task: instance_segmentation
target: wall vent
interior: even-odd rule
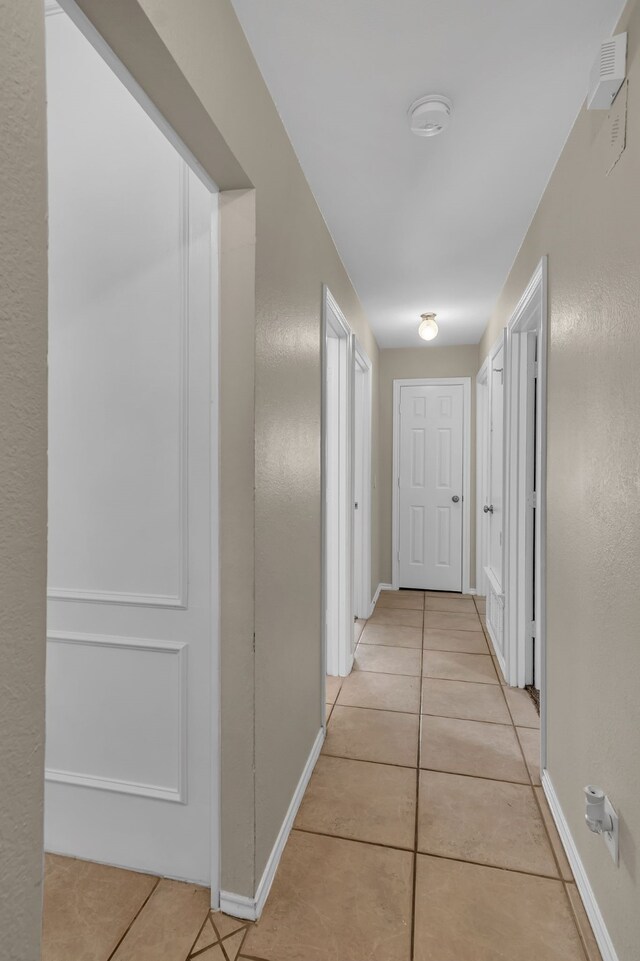
[[[594,64],[590,74],[589,91],[587,101],[588,109],[604,109],[609,110],[625,78],[626,68],[627,32],[617,35],[602,43],[599,55]]]

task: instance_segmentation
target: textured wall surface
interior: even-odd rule
[[[640,567],[640,221],[640,7],[634,2],[625,11],[620,28],[629,30],[628,72],[629,82],[627,149],[609,176],[605,176],[606,114],[582,110],[556,167],[480,346],[483,357],[510,315],[542,255],[549,254],[547,658],[548,662],[548,768],[620,960],[636,961],[640,942],[640,667],[638,571]],[[609,794],[621,817],[620,864],[616,869],[603,842],[585,829],[582,787],[589,782],[599,785]]]
[[[42,800],[43,796],[46,549],[46,363],[47,319],[45,113],[43,10],[40,0],[0,4],[0,867],[0,955],[7,961],[37,961],[40,954],[40,920],[42,889]]]
[[[376,435],[378,350],[359,303],[308,186],[229,1],[220,0],[78,0],[82,8],[168,118],[175,116],[181,133],[216,181],[225,188],[255,188],[255,500],[243,474],[223,476],[223,516],[250,516],[255,509],[255,581],[234,555],[235,575],[228,570],[222,600],[223,890],[253,895],[318,731],[322,712],[321,677],[321,322],[322,284],[327,283],[374,365],[374,439]],[[227,382],[247,379],[248,352],[231,349],[233,319],[223,329],[221,360]],[[236,431],[242,449],[253,437],[246,410],[223,405],[222,439]],[[212,127],[207,140],[187,120],[202,124],[201,111],[183,105],[190,100],[175,75],[175,67],[196,94]],[[378,585],[377,491],[373,491],[373,582]],[[247,837],[255,842],[255,860],[249,869]],[[249,764],[255,778],[252,791],[242,774]],[[248,702],[253,677],[255,698]]]
[[[424,347],[381,350],[379,386],[380,406],[379,461],[380,470],[378,483],[380,512],[379,536],[380,540],[380,579],[382,583],[391,583],[392,573],[392,525],[393,411],[393,379],[457,377],[471,377],[471,505],[470,528],[471,532],[470,583],[472,588],[475,584],[475,472],[476,452],[475,431],[476,425],[475,408],[476,396],[475,379],[479,366],[477,345],[451,347]]]

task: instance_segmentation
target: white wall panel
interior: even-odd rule
[[[186,748],[186,646],[174,643],[93,635],[51,633],[48,638],[47,659],[47,777],[51,780],[179,801],[184,800]]]

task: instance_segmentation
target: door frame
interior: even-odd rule
[[[357,340],[354,334],[353,345],[354,369],[354,425],[353,432],[355,456],[355,443],[361,443],[360,453],[362,458],[362,501],[359,506],[361,521],[361,541],[359,550],[354,538],[354,558],[358,552],[361,578],[360,592],[353,591],[353,615],[364,620],[370,616],[372,603],[371,584],[371,521],[372,501],[371,492],[372,470],[372,362]],[[359,372],[364,377],[362,421],[359,434],[356,428],[355,379]]]
[[[487,596],[487,577],[486,572],[488,537],[487,538],[488,519],[483,510],[488,492],[488,459],[487,455],[489,416],[489,361],[486,357],[476,377],[476,593],[481,596]]]
[[[210,442],[209,461],[210,524],[209,541],[210,560],[209,573],[211,586],[210,609],[210,715],[208,731],[210,763],[210,905],[217,910],[220,904],[221,873],[221,661],[220,600],[220,494],[219,471],[220,401],[219,388],[220,328],[219,305],[220,263],[218,201],[219,187],[109,45],[91,21],[74,0],[45,0],[44,13],[49,16],[65,13],[165,137],[190,169],[210,192],[212,201],[210,248],[214,258],[211,274],[210,309],[210,362],[211,378],[209,404]]]
[[[339,676],[349,676],[353,663],[353,592],[352,588],[353,518],[353,398],[354,336],[344,314],[327,286],[323,284],[322,305],[322,430],[321,500],[322,520],[322,632],[323,686],[327,673]],[[338,341],[338,392],[337,401],[341,426],[337,442],[337,479],[333,486],[337,493],[335,503],[328,504],[328,475],[329,471],[328,454],[328,340],[331,335]],[[330,637],[328,610],[329,600],[329,529],[332,514],[336,518],[338,586],[337,615],[338,631]],[[325,698],[322,702],[323,722]]]
[[[471,502],[470,495],[471,436],[471,377],[466,377],[441,378],[393,379],[393,414],[392,521],[392,586],[395,591],[399,586],[399,479],[400,457],[400,400],[402,387],[439,386],[463,386],[463,474],[462,509],[463,513],[462,532],[462,594],[470,594],[470,513]]]
[[[505,491],[505,586],[506,600],[505,623],[507,631],[508,670],[507,679],[511,685],[522,687],[532,680],[532,647],[527,636],[524,620],[523,595],[529,565],[528,554],[532,543],[526,525],[527,497],[527,461],[531,454],[531,445],[535,444],[536,472],[536,501],[534,573],[536,586],[534,616],[539,666],[539,677],[541,704],[541,743],[544,763],[546,744],[546,478],[547,360],[547,257],[543,256],[507,325],[507,350],[505,359],[507,392],[505,408],[507,439]],[[533,332],[537,335],[536,423],[535,438],[527,427],[524,416],[530,403],[527,393],[530,381],[521,363],[520,344],[523,336]]]

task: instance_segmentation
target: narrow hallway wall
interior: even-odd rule
[[[44,51],[44,20],[41,0],[24,0],[20,3],[3,4],[0,10],[0,574],[0,848],[1,852],[0,905],[1,955],[9,961],[38,961],[40,954],[40,917],[42,893],[42,832],[44,760],[44,681],[46,572],[46,403],[47,303],[46,158]]]
[[[542,255],[549,255],[547,562],[548,770],[620,961],[637,960],[640,935],[640,701],[638,696],[640,599],[637,584],[640,561],[640,503],[637,492],[640,473],[640,218],[640,7],[634,2],[628,7],[614,33],[628,29],[628,121],[626,150],[608,176],[607,140],[610,135],[606,112],[581,110],[527,234],[480,346],[483,358],[516,305]],[[608,794],[621,816],[620,865],[616,868],[603,842],[584,827],[583,786],[594,782]]]

